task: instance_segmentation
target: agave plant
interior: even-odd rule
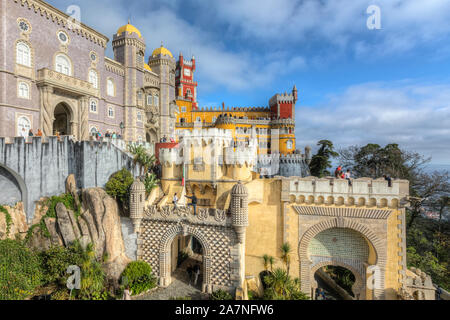
[[[291,258],[291,254],[292,250],[290,244],[286,242],[282,244],[281,248],[280,246],[281,255],[281,259],[284,263],[286,265],[287,275],[289,275],[290,266]]]

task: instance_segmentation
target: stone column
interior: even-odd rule
[[[53,109],[51,103],[51,97],[53,93],[53,88],[49,86],[44,86],[39,88],[40,90],[40,98],[41,102],[40,111],[40,128],[42,128],[42,131],[45,136],[49,136],[53,135],[53,124],[54,118]]]
[[[78,139],[81,141],[85,140],[89,140],[89,129],[88,125],[89,105],[89,98],[86,96],[84,96],[79,99],[79,126]]]

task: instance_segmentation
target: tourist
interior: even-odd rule
[[[387,182],[388,180],[388,187],[392,187],[392,179],[391,177],[387,175],[383,175],[384,178]]]
[[[352,186],[351,178],[351,174],[349,169],[347,169],[347,170],[344,177],[345,177],[346,181],[347,179],[348,181],[349,186]]]
[[[105,138],[110,138],[110,134],[108,130],[107,130],[105,134]]]
[[[131,291],[129,287],[130,286],[127,286],[124,291],[123,294],[123,300],[131,300]]]
[[[170,141],[172,143],[174,143],[175,142],[173,138],[171,136]]]
[[[340,167],[339,165],[335,171],[335,176],[336,178],[340,178],[342,171],[341,165]]]
[[[178,199],[177,194],[176,192],[173,197],[173,202],[175,209],[178,209],[177,204]]]
[[[56,131],[55,133],[55,137],[56,136],[58,141],[60,141],[60,135],[58,131]]]
[[[196,198],[195,194],[194,192],[192,196],[188,196],[186,195],[184,196],[190,199],[191,199],[191,203],[188,204],[188,206],[192,206],[194,209],[194,215],[196,215],[196,210],[197,200],[197,196]]]
[[[118,138],[117,137],[117,136],[116,132],[113,132],[112,137],[114,139]]]
[[[30,137],[34,136],[32,129],[29,129],[28,134],[29,138]]]
[[[20,135],[26,139],[27,137],[28,136],[26,131],[25,128],[22,128],[21,133],[20,131]]]
[[[36,135],[37,136],[42,137],[43,135],[41,130],[39,128]]]
[[[197,284],[198,278],[200,274],[200,267],[198,263],[194,266],[194,286],[198,285]]]

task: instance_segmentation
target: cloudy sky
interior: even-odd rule
[[[71,5],[80,6],[82,21],[111,38],[114,32],[129,19],[142,33],[146,41],[148,54],[163,41],[176,57],[181,50],[185,57],[195,55],[197,62],[196,78],[199,83],[199,102],[201,106],[219,106],[223,101],[230,106],[266,106],[273,93],[289,91],[295,83],[299,91],[299,102],[296,109],[297,148],[303,149],[305,145],[314,146],[319,139],[330,139],[339,147],[357,144],[377,143],[383,145],[394,141],[406,148],[433,157],[434,164],[450,164],[450,0],[230,0],[224,1],[202,0],[78,0],[47,0],[63,12]],[[368,30],[367,24],[369,5],[377,5],[381,11],[381,29]],[[112,57],[111,44],[106,53]]]

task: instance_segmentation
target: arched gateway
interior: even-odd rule
[[[139,232],[137,258],[148,262],[152,267],[153,272],[159,279],[159,284],[164,287],[170,285],[172,278],[171,244],[178,235],[186,236],[190,235],[196,238],[202,246],[203,257],[202,262],[203,268],[202,272],[203,278],[202,291],[210,293],[219,289],[224,289],[233,292],[243,284],[245,272],[245,230],[248,224],[247,190],[241,183],[237,183],[232,189],[230,211],[212,208],[197,208],[197,215],[193,215],[191,210],[187,207],[179,205],[176,209],[173,205],[166,205],[160,206],[147,204],[141,200],[145,194],[145,189],[140,181],[136,180],[130,188],[130,201],[131,215],[135,228]]]

